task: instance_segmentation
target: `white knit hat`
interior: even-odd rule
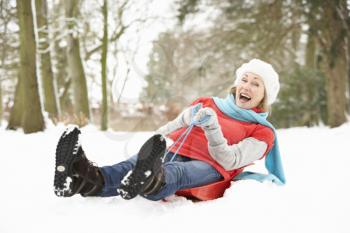
[[[280,88],[279,79],[279,77],[277,73],[272,66],[272,65],[261,60],[257,59],[253,59],[246,63],[245,63],[239,67],[236,71],[236,78],[233,86],[237,86],[245,73],[250,72],[260,76],[263,80],[265,86],[267,97],[267,102],[270,106],[276,99]]]

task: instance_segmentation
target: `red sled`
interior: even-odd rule
[[[224,194],[225,190],[231,186],[231,182],[233,178],[234,177],[240,173],[243,169],[237,169],[235,174],[234,175],[229,177],[225,177],[225,179],[214,183],[202,186],[188,189],[178,190],[175,195],[182,196],[183,196],[189,199],[199,200],[202,201],[213,200],[222,197]]]

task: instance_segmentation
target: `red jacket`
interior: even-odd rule
[[[241,172],[243,171],[244,167],[228,171],[227,171],[210,156],[208,149],[208,142],[203,130],[199,127],[194,126],[179,152],[178,154],[195,159],[207,162],[215,168],[224,178],[222,181],[200,187],[183,190],[178,191],[176,194],[189,197],[194,197],[201,200],[206,200],[215,199],[222,196],[226,188],[228,188],[232,179]],[[218,109],[211,97],[202,97],[193,102],[191,105],[194,105],[198,103],[202,103],[204,107],[210,107],[216,112],[221,129],[225,138],[226,138],[229,145],[236,144],[244,139],[248,137],[253,137],[258,140],[263,141],[268,145],[267,149],[262,158],[266,155],[273,145],[274,137],[273,131],[269,128],[260,124],[239,121],[226,115]],[[168,135],[174,142],[186,129],[182,128]],[[170,151],[175,152],[179,145],[175,145]],[[257,109],[251,109],[257,112],[262,112]]]

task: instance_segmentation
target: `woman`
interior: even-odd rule
[[[236,69],[236,78],[234,85],[226,99],[214,98],[198,98],[175,119],[157,130],[157,134],[152,137],[143,145],[138,154],[125,161],[112,166],[96,167],[86,158],[82,149],[78,142],[80,131],[76,128],[63,134],[58,144],[56,152],[55,193],[59,196],[70,196],[79,193],[83,196],[113,196],[120,195],[125,199],[131,199],[138,195],[142,196],[150,200],[160,200],[175,193],[204,200],[214,199],[222,196],[225,189],[230,186],[230,182],[235,176],[241,179],[250,178],[261,180],[269,179],[282,185],[285,181],[279,155],[278,146],[273,126],[266,121],[269,106],[275,101],[279,90],[279,84],[278,75],[270,64],[258,59],[254,59]],[[266,176],[260,174],[242,173],[243,169],[255,161],[264,158],[268,153],[266,165],[270,174]],[[166,149],[165,137],[177,140],[193,122],[197,122],[183,144],[178,143],[172,146],[169,153],[164,156]]]

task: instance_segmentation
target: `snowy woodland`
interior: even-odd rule
[[[0,233],[35,232],[141,232],[212,232],[216,231],[235,232],[324,232],[349,233],[350,197],[349,181],[350,95],[350,2],[345,0],[236,0],[0,0]],[[287,183],[282,187],[254,181],[234,181],[222,198],[210,201],[195,202],[176,195],[162,201],[153,202],[140,197],[128,202],[118,197],[103,198],[75,196],[71,198],[59,198],[54,195],[53,184],[56,145],[60,136],[67,126],[73,124],[81,127],[82,133],[81,143],[89,158],[100,166],[114,164],[136,154],[143,143],[158,128],[174,118],[195,99],[202,96],[214,96],[225,97],[233,84],[235,69],[252,58],[259,58],[272,64],[279,74],[281,89],[277,100],[272,107],[268,119],[276,127]],[[249,170],[264,172],[264,161],[257,161]]]

